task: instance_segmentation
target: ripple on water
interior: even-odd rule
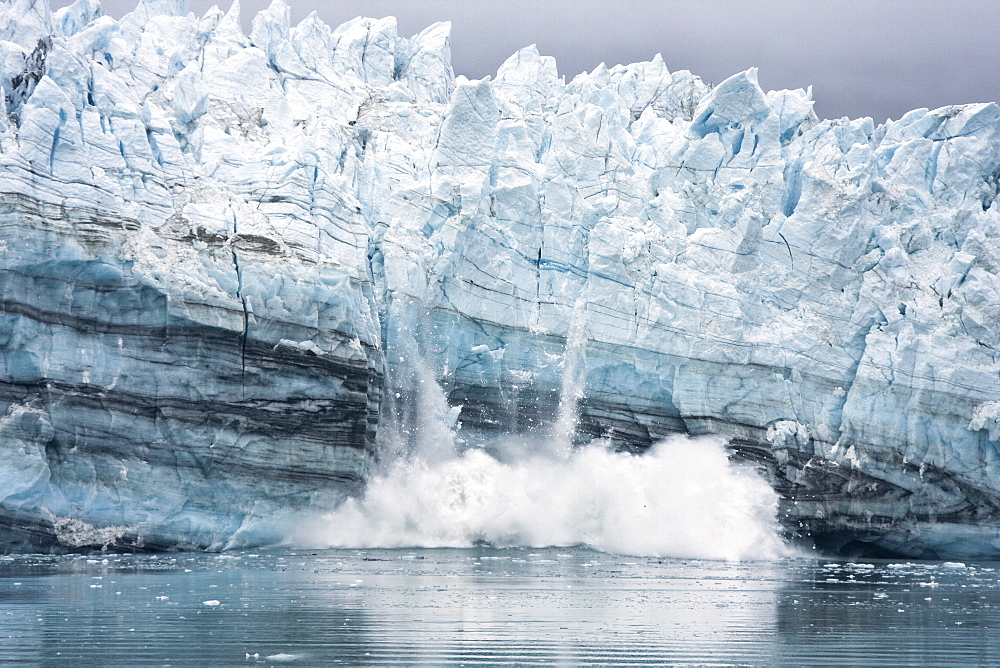
[[[0,559],[0,661],[18,664],[79,663],[189,664],[291,664],[316,665],[485,664],[642,665],[695,663],[866,665],[1000,663],[1000,615],[995,564],[971,563],[962,568],[931,562],[842,563],[800,559],[738,563],[622,558],[581,548],[497,549],[496,548],[245,553],[78,557],[17,557]]]

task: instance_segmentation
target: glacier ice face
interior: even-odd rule
[[[785,525],[836,549],[870,548],[912,554],[1000,554],[1000,363],[1000,203],[1000,110],[994,103],[915,111],[894,122],[816,119],[809,90],[763,92],[752,69],[710,88],[688,72],[669,72],[661,58],[560,79],[554,61],[528,46],[506,61],[491,80],[469,81],[451,72],[447,23],[403,39],[392,19],[357,19],[333,30],[313,15],[291,27],[283,0],[256,16],[249,36],[240,29],[239,6],[195,17],[181,0],[144,0],[120,22],[103,15],[97,0],[81,0],[53,14],[44,0],[6,0],[0,11],[0,230],[1,430],[0,525],[10,549],[131,543],[215,547],[272,541],[288,512],[331,506],[364,480],[377,455],[373,442],[380,411],[418,420],[412,401],[426,382],[442,386],[466,435],[547,429],[560,413],[568,366],[578,378],[577,439],[604,437],[639,451],[671,432],[724,435],[737,455],[760,464],[782,496]]]
[[[78,2],[50,18],[43,3],[16,3],[3,9],[5,18],[22,17],[12,34],[23,43],[0,42],[19,69],[6,70],[0,178],[3,262],[0,274],[0,329],[3,341],[0,433],[5,451],[0,506],[8,543],[19,549],[84,546],[80,525],[93,527],[91,542],[157,547],[220,547],[280,539],[284,514],[331,503],[362,482],[371,463],[382,375],[379,326],[367,272],[367,232],[354,200],[324,182],[338,177],[315,147],[322,135],[293,145],[265,139],[290,134],[296,126],[284,91],[265,50],[253,47],[238,27],[237,14],[177,15],[182,3],[146,2],[120,23],[101,16],[97,3]],[[233,149],[257,150],[255,169],[244,170]],[[257,21],[280,33],[283,24]],[[209,97],[211,89],[232,99]]]

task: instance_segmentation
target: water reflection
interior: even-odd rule
[[[885,665],[899,664],[952,665],[956,663],[995,664],[1000,656],[1000,610],[996,609],[998,589],[995,569],[989,565],[958,568],[934,563],[896,563],[846,564],[814,562],[801,565],[802,578],[786,587],[779,598],[777,632],[782,638],[781,661],[787,663],[796,663],[822,656],[836,657],[840,663],[871,663],[873,659]]]
[[[90,664],[340,664],[353,665],[441,663],[657,664],[668,663],[806,664],[997,663],[1000,658],[997,572],[988,564],[946,568],[938,564],[834,564],[810,559],[738,564],[623,558],[581,549],[481,550],[373,550],[211,555],[4,558],[0,563],[0,660],[27,663],[74,661]]]

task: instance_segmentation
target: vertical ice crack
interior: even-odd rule
[[[241,373],[241,385],[242,401],[246,401],[246,384],[245,380],[246,370],[246,354],[249,324],[249,312],[247,299],[243,293],[243,283],[242,268],[239,261],[235,243],[238,233],[236,215],[233,211],[233,235],[230,247],[237,280],[236,295],[242,306],[243,323],[240,339]]]
[[[535,304],[536,310],[540,310],[541,284],[541,266],[543,258],[543,247],[541,244],[538,249],[537,257],[535,265],[536,271],[535,270],[536,287]]]
[[[857,359],[852,368],[848,370],[843,389],[844,391],[840,405],[840,412],[839,423],[836,427],[836,432],[843,436],[844,421],[843,412],[854,386],[866,353],[868,345],[867,338],[877,326],[881,326],[885,322],[880,322],[876,318],[872,317],[870,321],[854,339],[861,342],[860,348]]]
[[[793,257],[789,242],[781,232],[778,232],[778,237],[779,235],[786,246],[790,259],[791,265],[794,269],[794,257]]]

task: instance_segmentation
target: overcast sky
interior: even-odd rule
[[[1000,0],[503,0],[291,0],[293,24],[314,10],[332,26],[358,15],[398,17],[400,33],[409,37],[436,20],[452,20],[453,65],[457,73],[476,78],[494,73],[498,65],[520,47],[535,43],[543,54],[556,56],[560,72],[569,79],[603,61],[609,65],[647,60],[660,51],[671,70],[688,69],[712,84],[751,66],[760,67],[759,78],[764,89],[813,86],[817,112],[821,117],[872,116],[879,122],[914,108],[1000,100]],[[135,6],[135,0],[102,0],[106,12],[118,18]],[[245,26],[270,0],[242,0]],[[201,15],[216,2],[212,0],[191,0],[191,10]],[[53,8],[69,4],[70,0],[52,0]],[[220,5],[227,10],[231,0],[221,0]]]

